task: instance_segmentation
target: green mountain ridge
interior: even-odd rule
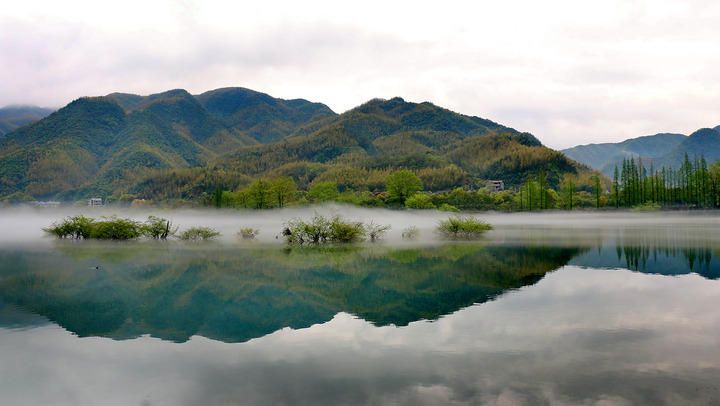
[[[316,179],[337,177],[341,173],[363,178],[368,171],[386,171],[402,168],[425,172],[425,179],[444,178],[427,184],[430,190],[484,185],[484,179],[503,179],[508,186],[516,186],[540,170],[546,171],[550,185],[556,185],[565,174],[589,173],[587,168],[544,146],[533,135],[481,118],[459,114],[427,102],[413,104],[398,97],[389,100],[375,99],[339,115],[322,104],[300,99],[284,100],[243,88],[222,88],[194,96],[181,88],[146,96],[115,92],[106,96],[80,98],[47,117],[0,138],[0,198],[7,200],[45,199],[76,200],[95,195],[155,199],[162,198],[191,199],[216,188],[233,189],[249,182],[252,177],[287,175],[293,177],[302,187]],[[365,190],[385,187],[362,185]]]
[[[438,189],[459,186],[470,179],[504,179],[509,186],[519,185],[529,174],[542,169],[548,171],[551,183],[557,184],[564,173],[579,173],[588,170],[556,152],[543,146],[535,136],[481,118],[462,115],[426,102],[413,104],[398,97],[389,100],[375,99],[324,122],[324,127],[305,133],[300,131],[278,142],[239,149],[216,162],[222,168],[252,175],[258,175],[270,172],[285,175],[318,170],[317,164],[354,170],[379,170],[405,168],[416,170],[450,168],[459,168],[464,174],[461,184],[444,185]]]
[[[259,142],[243,130],[253,125],[244,125],[240,119],[235,126],[227,126],[222,119],[206,110],[196,97],[181,89],[176,89],[147,96],[118,93],[100,97],[85,97],[74,101],[46,118],[8,134],[0,140],[0,197],[19,193],[23,195],[41,198],[49,197],[72,200],[89,193],[111,194],[134,170],[197,167],[228,151]],[[294,123],[303,123],[303,116],[310,120],[315,118],[306,111],[312,103],[293,102],[286,110],[296,109],[305,111],[294,118]],[[270,112],[265,114],[265,121],[286,123],[285,113]]]

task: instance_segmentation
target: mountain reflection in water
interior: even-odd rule
[[[565,264],[582,250],[576,248],[510,247],[457,244],[417,248],[345,247],[285,249],[279,247],[243,248],[219,246],[191,247],[182,245],[78,244],[59,242],[57,250],[41,253],[10,252],[1,254],[2,274],[0,281],[3,301],[44,317],[80,336],[100,336],[122,339],[148,334],[167,340],[181,342],[198,335],[226,342],[240,342],[266,335],[284,327],[303,328],[328,321],[338,312],[347,312],[377,325],[404,325],[422,319],[435,319],[473,304],[487,301],[509,290],[535,283],[547,273]]]

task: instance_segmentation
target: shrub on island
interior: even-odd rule
[[[337,243],[349,243],[363,240],[369,234],[372,241],[378,239],[391,227],[387,226],[376,225],[372,223],[365,225],[361,222],[357,222],[345,221],[341,216],[336,216],[329,218],[316,214],[311,220],[307,221],[299,219],[295,219],[287,222],[282,234],[288,243],[297,245],[310,244]]]
[[[114,217],[104,217],[100,220],[79,215],[77,216],[69,217],[44,229],[44,231],[61,239],[94,239],[117,240],[127,240],[145,237],[156,239],[166,239],[177,231],[169,220],[151,215],[146,222],[139,222],[131,219]]]
[[[473,217],[461,217],[457,216],[455,217],[451,217],[440,222],[438,226],[438,232],[447,238],[460,239],[469,239],[478,238],[487,231],[491,230],[492,226]]]
[[[179,237],[181,240],[192,241],[203,241],[215,239],[221,235],[221,233],[209,227],[192,227],[180,233]]]

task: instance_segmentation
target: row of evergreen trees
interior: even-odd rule
[[[615,167],[612,188],[612,201],[616,207],[630,207],[655,203],[664,207],[680,206],[702,208],[720,207],[720,163],[709,167],[703,156],[692,160],[686,154],[680,168],[676,169],[665,167],[656,170],[651,163],[649,170],[643,163],[641,159],[630,158],[624,160],[621,168]]]

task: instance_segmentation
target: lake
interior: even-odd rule
[[[125,211],[81,208],[57,210],[2,209],[0,218],[0,405],[41,405],[392,404],[619,404],[712,404],[720,401],[720,216],[716,213],[614,213],[476,214],[496,227],[479,241],[443,241],[431,230],[447,213],[394,211],[328,206],[315,208],[258,212],[210,211]],[[95,216],[119,214],[141,219],[152,213],[168,217],[181,226],[211,225],[224,233],[217,242],[143,241],[113,242],[53,240],[40,231],[54,221],[79,212]],[[349,218],[393,225],[384,241],[331,247],[287,247],[277,236],[286,220],[315,213],[339,213]],[[244,225],[260,229],[258,241],[243,241],[234,234]],[[402,240],[402,230],[413,224],[421,231],[417,240]]]

